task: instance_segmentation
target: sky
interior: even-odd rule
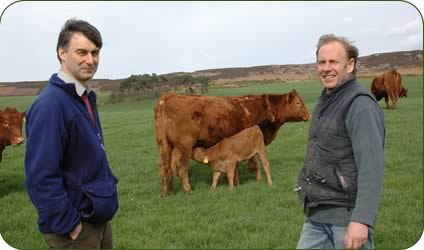
[[[163,2],[149,1],[107,2],[95,1],[91,2],[67,1],[27,1],[14,3],[10,0],[0,0],[0,13],[3,12],[0,21],[0,82],[31,81],[48,80],[52,74],[58,71],[60,66],[56,56],[56,45],[59,32],[66,20],[70,18],[76,18],[86,20],[98,28],[103,38],[99,68],[94,78],[120,79],[128,77],[133,74],[161,74],[175,72],[191,72],[205,69],[283,64],[302,64],[315,62],[315,53],[317,41],[321,35],[331,33],[349,38],[358,48],[361,56],[377,53],[423,49],[423,39],[422,0],[398,1],[333,1],[311,2],[289,1],[231,2],[191,1]]]

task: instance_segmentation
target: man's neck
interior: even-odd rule
[[[75,79],[71,74],[67,73],[61,68],[58,73],[58,77],[64,81],[66,83],[70,83],[74,84],[78,95],[81,96],[86,91],[89,93],[91,90],[90,85],[89,87],[88,82],[83,83]]]
[[[69,78],[71,78],[68,80],[72,80],[73,83],[78,83],[82,85],[86,88],[88,88],[88,81],[81,81],[77,79],[69,72],[64,68],[62,67],[61,66],[60,71],[61,71]]]

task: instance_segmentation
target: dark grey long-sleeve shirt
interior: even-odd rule
[[[339,207],[328,205],[321,205],[317,207],[306,209],[305,214],[312,220],[321,223],[335,224],[341,226],[347,226],[350,221],[356,221],[373,227],[376,219],[378,209],[380,204],[382,188],[384,167],[384,142],[385,134],[383,114],[380,107],[372,100],[366,96],[358,96],[352,103],[346,115],[345,120],[346,126],[352,145],[356,165],[358,173],[358,191],[356,201],[355,208],[349,211],[344,207]]]

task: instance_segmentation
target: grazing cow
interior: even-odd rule
[[[211,191],[214,191],[221,173],[225,173],[228,179],[230,192],[233,188],[234,184],[238,184],[239,180],[237,164],[238,162],[252,158],[258,162],[259,167],[258,157],[261,161],[267,177],[267,182],[270,187],[272,184],[269,162],[266,156],[266,149],[262,132],[259,126],[255,124],[255,126],[245,129],[238,133],[230,137],[224,139],[217,144],[207,149],[199,147],[193,149],[192,156],[196,161],[202,162],[211,166],[213,170],[213,182],[211,186]],[[260,168],[259,168],[257,174],[260,174]]]
[[[271,143],[283,123],[309,120],[310,116],[301,98],[296,91],[296,89],[286,94],[255,95],[234,97],[200,96],[172,94],[165,95],[161,97],[155,107],[155,125],[159,156],[160,190],[161,196],[165,196],[174,191],[173,179],[175,175],[180,177],[183,191],[187,193],[192,191],[188,177],[188,163],[192,154],[192,148],[197,147],[209,148],[225,138],[233,135],[248,127],[259,125],[263,133],[265,145]]]
[[[3,110],[0,110],[0,163],[2,159],[2,153],[5,147],[11,145],[19,145],[23,143],[24,139],[22,135],[22,127],[25,117],[25,112],[19,112],[14,108],[10,108],[8,107]]]
[[[402,86],[401,79],[401,75],[395,70],[393,69],[386,72],[381,75],[374,78],[371,84],[371,92],[378,101],[384,97],[387,109],[396,109],[399,96],[400,97],[407,97],[407,89]],[[392,104],[390,108],[389,101],[389,97]]]

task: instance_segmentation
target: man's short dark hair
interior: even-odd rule
[[[59,35],[56,51],[57,51],[57,56],[60,62],[59,52],[59,48],[67,49],[69,45],[69,42],[73,34],[78,32],[83,34],[87,38],[91,41],[101,50],[102,44],[102,38],[100,32],[94,26],[87,22],[82,20],[72,19],[68,19],[64,25]]]

